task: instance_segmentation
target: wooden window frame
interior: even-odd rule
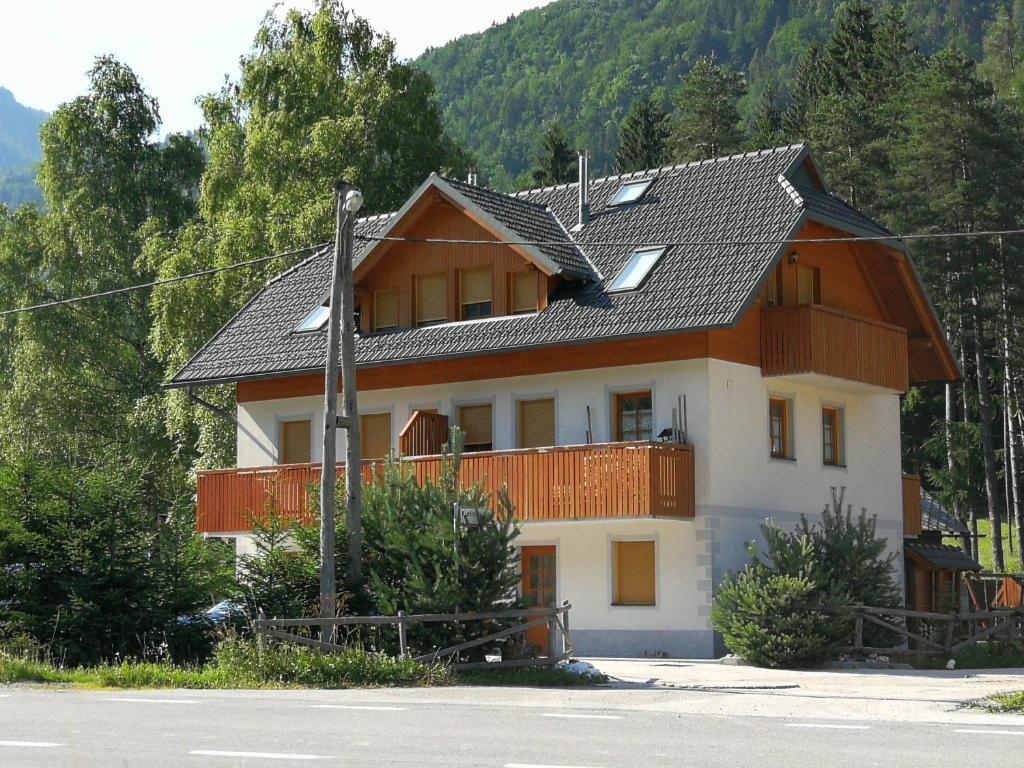
[[[462,321],[473,319],[480,319],[489,318],[494,316],[494,270],[492,266],[488,265],[460,268],[457,273],[459,296],[459,319]],[[463,283],[464,276],[467,272],[484,271],[485,269],[488,274],[489,298],[487,302],[467,302],[463,301],[464,288]],[[467,307],[482,305],[487,303],[487,310],[486,314],[481,314],[475,317],[467,317]]]
[[[373,290],[373,332],[398,328],[400,324],[400,300],[398,288],[385,288]],[[385,293],[393,293],[395,298],[395,320],[394,324],[383,326],[379,324],[378,297]]]
[[[821,409],[822,445],[822,462],[824,466],[837,467],[845,467],[844,442],[844,415],[843,408],[839,406],[823,405]],[[826,444],[825,422],[826,415],[830,417],[831,425],[831,436]],[[827,460],[826,449],[832,450],[832,460]]]
[[[613,442],[633,442],[644,438],[632,438],[628,441],[623,436],[621,418],[621,411],[620,404],[621,400],[628,398],[647,397],[651,399],[651,413],[652,417],[651,432],[651,436],[648,440],[654,440],[654,404],[653,387],[648,389],[614,392],[612,394],[612,406],[613,412],[612,416],[613,438]]]
[[[771,459],[793,460],[792,446],[792,404],[789,398],[770,396],[768,404],[769,452]],[[776,404],[781,406],[781,429],[780,436],[782,452],[775,451],[773,428],[773,408]]]
[[[312,415],[295,416],[281,417],[277,419],[277,465],[286,466],[289,464],[300,464],[311,463],[313,459],[313,420]],[[287,447],[287,442],[285,436],[285,424],[305,422],[309,423],[310,431],[309,443],[307,447],[309,457],[308,461],[302,462],[292,462],[286,463],[284,460]]]
[[[507,277],[508,285],[507,293],[508,291],[507,303],[509,315],[521,315],[537,313],[540,309],[540,287],[538,281],[538,273],[532,269],[526,271],[517,271],[509,272]],[[516,309],[516,292],[515,287],[517,279],[524,275],[529,276],[534,286],[534,306],[529,309]]]
[[[447,273],[443,271],[438,271],[434,272],[413,275],[413,323],[415,327],[429,327],[449,322],[448,293],[449,295],[448,277]],[[444,283],[444,297],[443,301],[444,313],[443,317],[426,319],[421,321],[419,318],[419,311],[420,297],[419,284],[421,280],[428,278],[436,278],[440,277]]]
[[[519,448],[529,447],[534,448],[553,447],[557,445],[557,425],[558,421],[557,410],[557,399],[555,395],[541,395],[516,398],[514,401],[514,419],[516,434],[516,447]],[[547,446],[524,446],[523,433],[522,408],[523,403],[542,402],[551,402],[552,406],[552,434],[553,440],[551,444]]]
[[[658,606],[658,546],[656,538],[628,538],[626,539],[613,539],[611,543],[612,573],[612,595],[611,606],[616,607],[649,608]],[[622,601],[621,596],[620,549],[622,545],[636,545],[639,544],[650,545],[652,566],[650,590],[651,594],[651,601]]]

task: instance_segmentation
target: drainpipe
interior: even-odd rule
[[[577,230],[589,223],[590,217],[589,192],[589,156],[587,150],[579,150],[579,157],[578,199],[579,213]]]

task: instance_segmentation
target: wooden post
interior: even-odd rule
[[[562,642],[562,650],[563,654],[568,653],[568,647],[567,645],[570,631],[569,626],[569,601],[565,600],[562,604],[562,625],[563,629]]]
[[[348,538],[348,579],[357,588],[361,588],[362,566],[362,525],[361,521],[362,475],[360,424],[357,403],[355,348],[355,309],[353,275],[354,228],[355,215],[362,203],[362,193],[350,188],[345,197],[345,206],[348,212],[348,220],[342,238],[344,256],[342,266],[342,313],[341,318],[344,328],[341,340],[341,367],[344,401],[344,418],[347,430],[346,485],[347,490],[346,531]]]
[[[547,627],[548,631],[547,635],[547,653],[549,665],[555,666],[558,660],[557,645],[557,605],[553,602],[548,605],[552,612],[548,619]]]
[[[863,648],[863,633],[864,621],[862,608],[858,607],[855,610],[855,621],[854,644],[854,649],[859,650]]]
[[[265,644],[264,627],[263,623],[266,619],[266,615],[263,609],[259,609],[257,616],[256,635],[258,652],[262,654]]]
[[[948,653],[952,654],[953,638],[958,616],[956,612],[951,612],[945,635],[945,644],[947,652]]]
[[[407,649],[406,628],[404,618],[406,613],[402,610],[397,611],[398,621],[398,625],[399,645],[400,655],[403,659],[407,654]]]

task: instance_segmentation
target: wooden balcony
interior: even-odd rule
[[[909,385],[908,351],[906,331],[900,327],[859,317],[819,305],[800,305],[768,308],[763,310],[761,326],[761,368],[764,376],[784,376],[814,374],[837,378],[900,392],[906,391]]]
[[[500,488],[505,484],[519,522],[616,518],[694,518],[694,466],[692,446],[650,442],[617,443],[463,454],[460,479],[465,488],[480,482],[493,499]],[[253,515],[264,515],[273,497],[281,514],[308,522],[314,517],[309,509],[309,492],[320,480],[320,464],[301,464],[265,467],[206,471],[199,474],[197,490],[197,529],[208,534],[236,533],[250,530]],[[420,482],[440,476],[441,460],[437,455],[401,459]],[[363,467],[364,480],[371,480],[375,468],[368,462]]]
[[[903,474],[902,479],[903,529],[904,537],[915,537],[921,534],[922,527],[921,490],[920,478],[915,475]]]

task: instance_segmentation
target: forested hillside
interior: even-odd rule
[[[48,116],[46,112],[27,107],[17,102],[10,90],[0,87],[0,203],[13,207],[24,202],[36,202],[41,199],[34,182],[33,166],[41,159],[39,128]]]
[[[774,86],[782,98],[787,95],[799,61],[811,42],[826,39],[839,0],[714,0],[558,0],[550,5],[526,12],[501,24],[426,52],[415,63],[434,78],[444,113],[445,128],[477,156],[487,182],[506,189],[529,167],[542,123],[558,118],[573,144],[591,149],[597,171],[610,171],[620,122],[638,92],[653,91],[663,107],[699,56],[714,53],[719,61],[745,73],[751,87],[740,106],[745,119],[752,120],[764,89]],[[912,43],[927,54],[954,40],[971,56],[980,57],[983,32],[1000,7],[1013,6],[1012,0],[908,0],[898,4],[904,8]]]

